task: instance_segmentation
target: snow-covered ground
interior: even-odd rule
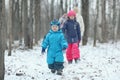
[[[110,44],[97,44],[97,47],[93,47],[92,44],[88,44],[87,46],[80,46],[81,54],[81,60],[80,62],[76,64],[73,61],[73,64],[68,64],[65,57],[65,64],[64,62],[65,69],[64,67],[63,75],[61,76],[54,74],[51,73],[47,66],[46,59],[46,53],[45,55],[41,55],[41,47],[37,46],[35,46],[33,50],[25,50],[19,49],[19,48],[12,51],[12,56],[7,56],[7,52],[6,50],[5,57],[5,80],[120,80],[120,42],[114,44],[108,43]]]

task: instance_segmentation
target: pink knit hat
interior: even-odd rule
[[[76,16],[76,12],[72,10],[70,11],[69,11],[67,15],[69,16],[67,17],[74,16],[75,17]]]

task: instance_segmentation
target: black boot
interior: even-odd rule
[[[81,59],[75,59],[75,63],[78,63],[80,60]]]
[[[60,69],[58,70],[57,71],[57,75],[62,75],[62,70]]]
[[[57,71],[55,69],[51,69],[51,72],[54,73]]]

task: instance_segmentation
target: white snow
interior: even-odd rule
[[[33,50],[29,50],[15,49],[12,52],[12,56],[7,56],[8,52],[6,50],[5,55],[5,80],[120,80],[120,42],[113,44],[111,43],[107,44],[98,44],[97,42],[97,47],[93,47],[91,43],[85,46],[80,46],[81,54],[81,60],[80,62],[76,64],[73,61],[73,64],[68,64],[65,57],[65,61],[64,65],[65,67],[63,71],[63,75],[61,76],[54,74],[52,74],[48,68],[46,61],[46,53],[45,55],[41,55],[41,47],[39,46],[35,46]]]

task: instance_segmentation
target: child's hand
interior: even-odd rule
[[[66,48],[63,48],[63,50],[66,50]]]
[[[67,52],[66,51],[66,48],[63,48],[63,53]]]
[[[45,53],[45,49],[43,47],[41,53],[44,54]]]

